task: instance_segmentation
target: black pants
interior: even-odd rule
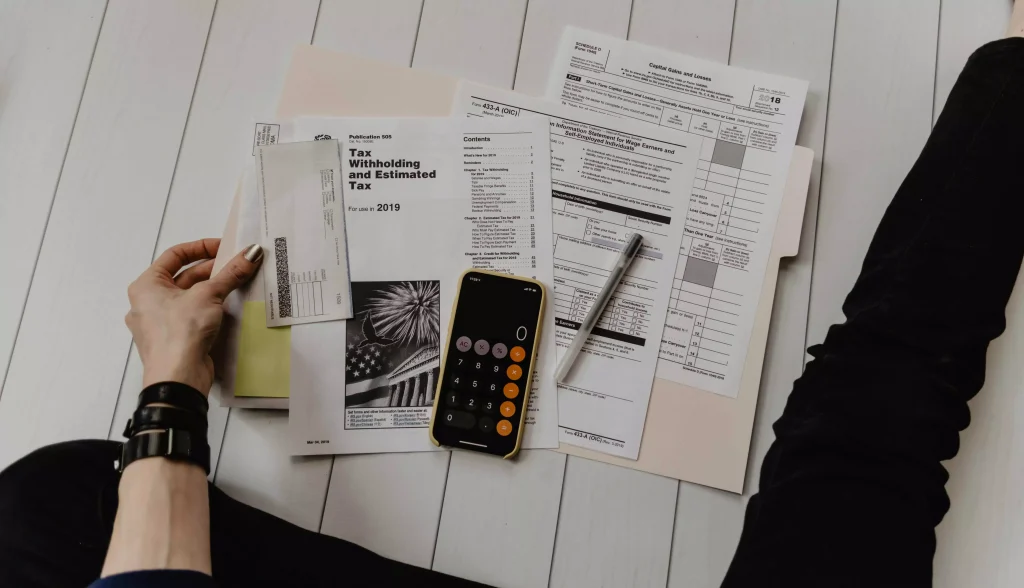
[[[967,402],[982,387],[987,346],[1005,327],[1004,310],[1024,255],[1024,236],[1017,231],[1024,207],[1019,140],[1024,130],[1024,39],[1009,39],[980,48],[966,66],[922,154],[889,207],[869,249],[861,273],[843,308],[848,321],[832,327],[794,388],[762,468],[759,493],[749,502],[743,533],[724,586],[842,587],[929,586],[935,543],[934,529],[950,506],[943,487],[948,475],[940,463],[957,454],[959,432],[969,424]],[[60,444],[37,451],[0,474],[0,586],[84,586],[97,577],[103,561],[117,503],[117,477],[111,468],[120,445],[102,440]],[[212,544],[214,575],[222,586],[413,585],[472,585],[465,581],[391,561],[344,541],[310,532],[242,504],[211,487]]]
[[[1020,221],[1024,215],[1024,151],[1019,146],[1024,128],[1024,39],[1016,38],[990,43],[973,54],[956,84],[924,150],[887,209],[870,246],[856,284],[843,305],[846,322],[831,327],[823,344],[809,349],[814,358],[794,386],[782,417],[774,424],[776,438],[762,465],[759,492],[748,504],[742,537],[724,586],[931,586],[935,528],[951,505],[943,487],[949,475],[939,462],[952,458],[959,449],[959,434],[971,421],[967,403],[983,386],[987,345],[1005,329],[1004,311],[1021,264],[1024,242]]]
[[[0,587],[54,587],[83,588],[99,576],[112,531],[117,504],[118,475],[113,468],[114,460],[120,457],[120,442],[98,441],[67,442],[46,447],[13,464],[0,475]],[[303,529],[237,501],[210,485],[211,543],[214,578],[221,587],[296,586],[481,586],[478,584],[384,558],[352,543]]]

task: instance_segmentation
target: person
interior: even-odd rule
[[[930,586],[936,527],[949,508],[942,462],[957,454],[959,432],[969,425],[968,402],[983,386],[987,345],[1005,329],[1004,311],[1024,255],[1024,241],[1017,232],[1024,205],[1016,179],[1017,137],[1024,136],[1024,11],[1017,2],[1011,24],[1013,37],[985,45],[969,59],[920,157],[888,207],[868,250],[859,277],[843,306],[846,322],[832,327],[795,385],[782,416],[774,425],[776,437],[762,465],[758,492],[748,503],[742,535],[722,586]],[[345,541],[308,531],[237,502],[207,482],[201,459],[138,458],[118,473],[111,465],[122,459],[122,444],[108,441],[81,441],[45,446],[0,473],[0,586],[87,586],[142,586],[363,585],[474,586],[472,582],[392,561]],[[174,386],[207,395],[214,376],[209,351],[221,323],[223,298],[253,275],[263,254],[258,246],[249,247],[211,278],[219,241],[209,239],[172,247],[129,287],[131,310],[126,318],[144,365],[144,387]],[[198,396],[187,396],[195,409],[188,422],[205,422]],[[181,409],[152,399],[144,408]],[[158,429],[130,431],[133,436],[167,434]]]
[[[0,587],[83,587],[103,576],[95,585],[110,588],[125,586],[323,586],[343,583],[384,585],[473,586],[477,584],[386,559],[349,542],[307,531],[234,500],[208,482],[202,459],[139,458],[126,463],[121,475],[113,465],[126,459],[120,442],[94,440],[62,443],[42,448],[10,466],[0,476]],[[187,417],[182,426],[202,424],[195,447],[206,447],[206,398],[214,381],[214,366],[210,353],[222,320],[224,298],[254,275],[264,255],[259,245],[251,245],[231,259],[217,275],[211,275],[220,240],[205,239],[168,248],[127,290],[131,308],[124,321],[132,333],[143,365],[143,389],[160,391],[161,397],[144,404],[180,412],[175,418]],[[131,431],[132,438],[164,432],[153,428]],[[135,421],[161,417],[136,414]]]

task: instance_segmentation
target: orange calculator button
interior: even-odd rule
[[[511,359],[516,362],[522,361],[525,357],[526,353],[524,348],[520,346],[516,346],[511,349],[510,354]]]
[[[509,382],[504,385],[503,390],[504,395],[509,399],[513,399],[517,397],[519,393],[519,388],[514,382]]]
[[[516,408],[514,404],[510,401],[506,401],[501,404],[499,409],[502,415],[506,417],[511,417],[516,413]]]
[[[511,364],[507,369],[507,375],[509,379],[514,380],[518,380],[522,375],[522,369],[519,365]]]
[[[507,420],[503,419],[497,423],[496,430],[500,436],[508,436],[512,431],[512,424]]]

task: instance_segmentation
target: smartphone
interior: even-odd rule
[[[508,458],[515,457],[521,446],[545,299],[545,289],[539,281],[473,268],[463,273],[460,277],[442,360],[429,431],[432,442],[436,445],[481,452]]]

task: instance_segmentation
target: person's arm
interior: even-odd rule
[[[163,254],[129,288],[131,308],[125,320],[134,337],[144,368],[143,386],[167,381],[187,384],[207,396],[213,381],[213,363],[209,353],[221,323],[224,298],[254,274],[262,258],[262,250],[256,245],[251,246],[231,260],[215,277],[210,277],[219,242],[216,238],[174,246]],[[205,472],[199,465],[157,457],[136,460],[125,469],[119,485],[119,504],[111,540],[102,572],[102,577],[142,570],[188,570],[212,575],[208,486]],[[182,271],[183,267],[195,262],[201,262]]]
[[[102,572],[103,576],[138,570],[169,569],[192,570],[211,575],[208,493],[206,475],[202,468],[194,464],[159,458],[151,458],[135,461],[123,473],[119,489],[119,505],[112,537]]]

